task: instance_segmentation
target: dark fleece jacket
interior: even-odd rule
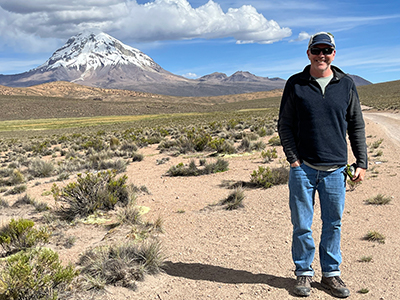
[[[356,158],[357,167],[367,169],[367,150],[365,138],[365,127],[357,91],[353,80],[337,67],[331,66],[334,76],[327,86],[324,95],[317,81],[310,75],[310,66],[307,66],[303,71],[290,77],[286,83],[281,102],[278,124],[278,130],[282,145],[288,161],[292,163],[298,160],[307,162],[313,165],[322,166],[346,165],[348,160],[346,134],[348,134],[353,153]]]

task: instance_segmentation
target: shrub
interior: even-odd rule
[[[371,241],[375,241],[379,243],[385,243],[385,236],[380,233],[376,231],[369,231],[364,237],[365,240]]]
[[[117,149],[120,144],[120,143],[119,139],[115,137],[111,137],[110,140],[110,149],[114,150]]]
[[[3,266],[0,272],[0,299],[20,299],[43,300],[58,299],[58,295],[67,289],[68,286],[78,274],[71,264],[65,267],[62,266],[57,253],[50,249],[44,248],[32,249],[18,253],[5,259],[2,264]]]
[[[372,151],[375,149],[379,148],[382,143],[384,139],[382,138],[372,143],[370,147]]]
[[[289,178],[289,171],[286,167],[282,167],[271,169],[268,167],[266,168],[262,166],[259,166],[258,170],[254,170],[251,175],[251,182],[255,184],[264,188],[269,188],[275,185],[278,185],[287,183]]]
[[[359,186],[363,183],[360,181],[357,182],[350,179],[349,180],[348,178],[347,183],[349,187],[349,191],[353,191]]]
[[[33,201],[35,200],[28,195],[26,194],[23,196],[18,198],[16,202],[14,202],[13,207],[17,207],[21,205],[33,205],[35,201]]]
[[[366,200],[365,201],[366,204],[375,205],[385,205],[391,202],[391,198],[386,196],[382,194],[379,194]]]
[[[268,144],[272,146],[280,146],[281,144],[280,137],[278,136],[274,136],[276,137],[273,137],[268,140]]]
[[[359,261],[360,262],[371,262],[372,260],[372,256],[364,256],[360,258]]]
[[[119,203],[125,205],[129,202],[130,196],[126,184],[127,176],[125,175],[117,179],[115,171],[104,171],[96,174],[86,173],[86,176],[82,176],[82,174],[78,174],[77,182],[73,182],[69,184],[64,188],[60,190],[56,185],[53,185],[52,192],[56,201],[67,203],[68,207],[61,207],[61,212],[66,219],[72,220],[77,217],[86,217],[91,214],[100,209],[105,210],[113,209],[116,204]]]
[[[25,178],[23,174],[22,174],[20,170],[16,169],[15,168],[10,176],[9,181],[11,185],[21,184],[21,183],[25,182]]]
[[[26,249],[35,246],[40,243],[45,243],[49,241],[50,234],[44,226],[38,230],[34,228],[33,229],[34,223],[32,220],[22,219],[16,220],[12,219],[8,225],[3,226],[0,230],[0,244],[5,252],[5,254]]]
[[[236,150],[232,142],[229,141],[223,138],[213,138],[209,143],[209,147],[217,151],[217,153],[222,153],[231,154],[236,153]]]
[[[11,195],[20,194],[26,191],[27,187],[26,185],[20,185],[16,186],[9,190],[5,192],[5,195]]]
[[[0,198],[0,208],[8,208],[9,206],[9,205],[8,201],[4,200],[5,199]]]
[[[53,164],[51,162],[47,162],[39,159],[34,159],[36,160],[31,161],[28,168],[28,172],[34,176],[35,177],[48,177],[53,175],[55,169]]]
[[[271,149],[273,150],[268,149],[267,151],[263,151],[261,152],[261,156],[264,160],[264,163],[267,163],[272,161],[278,157],[276,148]]]
[[[198,168],[196,165],[194,160],[191,160],[188,166],[185,166],[182,162],[175,166],[173,166],[166,172],[171,176],[196,176],[227,171],[229,163],[221,158],[217,158],[219,159],[214,163],[209,164],[202,162],[203,168]]]
[[[244,191],[243,187],[239,186],[225,199],[220,202],[221,205],[226,205],[226,209],[228,210],[232,210],[236,209],[244,207],[243,206],[243,201],[245,197],[244,195]]]
[[[89,284],[95,282],[104,282],[108,284],[118,285],[132,289],[136,289],[136,281],[144,279],[145,274],[155,274],[160,272],[164,262],[163,255],[162,257],[160,243],[156,241],[139,244],[131,242],[118,245],[99,247],[87,250],[80,258],[78,263],[82,268],[80,272],[89,279]],[[87,288],[98,287],[92,285]]]

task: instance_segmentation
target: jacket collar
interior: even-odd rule
[[[339,68],[335,66],[331,65],[331,68],[333,72],[333,78],[332,80],[338,81],[343,78],[346,74]],[[301,78],[304,80],[311,81],[315,79],[310,75],[310,65],[307,65],[301,73]]]

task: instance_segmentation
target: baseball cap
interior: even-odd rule
[[[316,45],[321,44],[325,44],[335,48],[335,43],[333,35],[329,34],[331,33],[324,32],[320,32],[311,36],[310,40],[309,41],[308,48],[310,48]]]

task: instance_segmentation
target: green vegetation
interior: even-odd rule
[[[34,222],[30,220],[24,219],[17,219],[19,220],[12,219],[8,224],[0,228],[0,245],[6,255],[22,250],[33,247],[39,244],[43,244],[48,242],[51,233],[44,227],[37,229],[33,228]]]
[[[64,292],[66,292],[71,282],[79,274],[71,264],[64,267],[59,259],[58,254],[51,249],[43,248],[34,248],[27,251],[22,251],[7,258],[0,262],[1,266],[0,271],[0,299],[38,299],[49,300],[57,299]]]
[[[372,260],[372,256],[364,256],[360,258],[359,261],[360,262],[371,262]]]
[[[371,241],[375,241],[379,243],[384,244],[385,242],[385,236],[380,233],[376,231],[369,231],[364,237],[365,240]]]
[[[361,102],[364,105],[375,108],[381,110],[396,110],[400,109],[400,81],[395,81],[391,82],[380,83],[371,85],[362,86],[357,88]]]
[[[288,168],[284,167],[274,168],[272,169],[268,167],[259,166],[258,170],[254,170],[251,175],[251,183],[253,183],[257,185],[258,186],[265,188],[270,188],[275,185],[285,184],[288,182],[289,176],[289,172]]]
[[[373,197],[369,198],[366,200],[365,201],[366,204],[375,205],[385,205],[390,203],[392,199],[391,198],[386,196],[382,194],[379,194]]]
[[[225,159],[218,158],[216,162],[210,163],[206,163],[202,168],[198,168],[194,160],[191,160],[188,166],[185,166],[182,162],[175,166],[172,166],[167,172],[168,175],[173,176],[197,176],[214,173],[223,172],[228,170],[228,165],[229,165],[228,161],[224,160]]]
[[[365,294],[369,293],[369,289],[367,288],[363,288],[357,291],[357,292],[361,294]]]
[[[155,241],[151,241],[139,245],[135,243],[125,243],[117,245],[99,247],[87,250],[80,258],[79,264],[81,267],[81,273],[87,277],[86,289],[102,289],[107,284],[118,285],[135,290],[137,281],[142,280],[146,274],[156,274],[160,272],[164,263],[164,259],[161,252],[161,246],[159,242]]]
[[[129,204],[130,196],[126,184],[127,176],[123,174],[120,178],[116,178],[116,171],[104,171],[96,174],[86,173],[86,177],[79,173],[77,182],[72,182],[60,190],[55,184],[52,189],[55,200],[58,202],[66,203],[68,205],[60,207],[60,212],[65,219],[72,220],[78,217],[82,219],[99,210],[112,210],[117,203],[124,205]]]
[[[236,188],[235,189],[232,193],[231,192],[227,198],[221,201],[220,200],[220,205],[226,206],[225,207],[225,209],[229,210],[233,210],[244,207],[243,203],[244,197],[245,199],[244,191],[243,187],[240,186]]]

